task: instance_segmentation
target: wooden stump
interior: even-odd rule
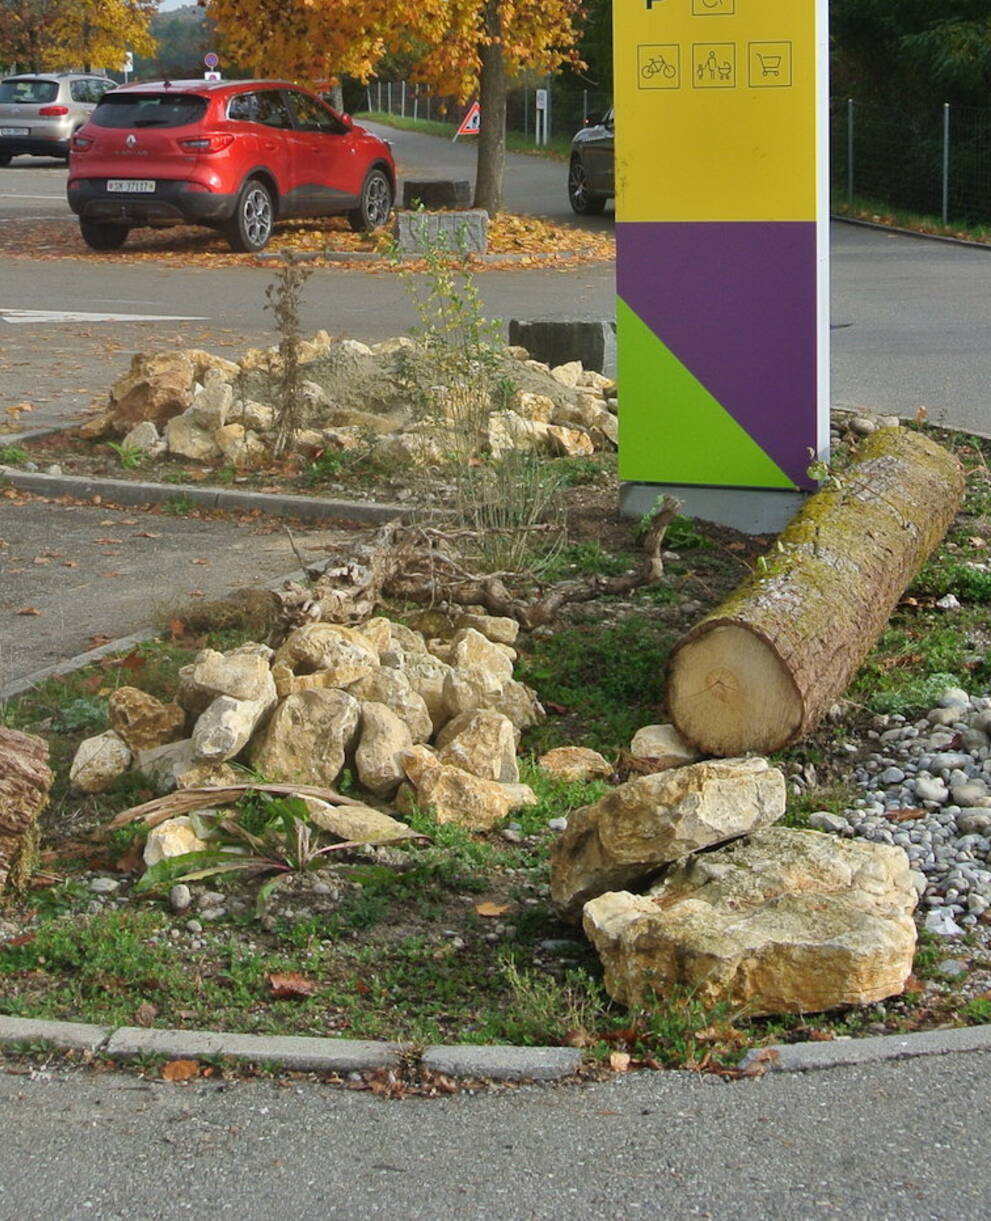
[[[809,499],[747,582],[679,642],[669,664],[667,696],[670,717],[683,737],[707,755],[725,756],[775,751],[809,733],[845,688],[884,628],[898,600],[951,524],[963,498],[964,474],[955,456],[921,434],[899,428],[878,430],[862,446],[855,460],[841,476]]]
[[[53,778],[47,763],[48,746],[41,738],[0,727],[0,894],[5,889],[9,875],[46,802]]]

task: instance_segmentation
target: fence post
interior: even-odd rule
[[[549,142],[551,133],[552,117],[552,79],[549,74],[546,79],[546,108],[544,114],[544,137],[543,144],[546,146]]]
[[[582,89],[582,120],[583,126],[586,121],[588,116],[588,89]]]
[[[852,206],[854,191],[854,100],[849,97],[847,107],[847,188],[848,204]]]
[[[405,118],[406,112],[406,82],[404,79],[401,83],[401,117]]]
[[[370,113],[373,109],[371,92],[370,83],[366,85],[367,103],[367,108]]]
[[[943,108],[943,153],[942,176],[942,220],[944,225],[948,224],[949,208],[949,182],[950,160],[950,104],[946,101]]]

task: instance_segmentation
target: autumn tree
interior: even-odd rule
[[[477,95],[483,117],[479,136],[475,204],[494,214],[501,209],[505,153],[505,119],[508,84],[525,72],[553,72],[566,62],[577,63],[578,24],[582,14],[581,0],[426,0],[365,0],[359,5],[350,0],[199,0],[215,21],[229,55],[255,72],[314,83],[336,73],[346,73],[367,82],[386,51],[413,52],[413,77],[463,101]]]
[[[55,70],[83,67],[119,68],[128,49],[146,55],[152,53],[155,45],[149,31],[151,17],[157,12],[158,0],[0,0],[0,62],[30,71]]]

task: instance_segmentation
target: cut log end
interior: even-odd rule
[[[803,721],[803,702],[791,674],[773,649],[754,633],[741,626],[721,624],[680,648],[673,659],[669,688],[669,712],[682,737],[713,755],[735,754],[742,740],[750,750],[765,754],[780,748],[799,734]]]

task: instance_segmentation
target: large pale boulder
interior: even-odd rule
[[[541,769],[557,779],[568,782],[580,782],[598,778],[609,778],[615,769],[600,753],[589,748],[564,746],[552,749],[539,757],[537,761]]]
[[[273,681],[270,694],[260,699],[235,699],[230,696],[220,696],[212,702],[197,720],[192,733],[193,748],[197,758],[214,763],[224,762],[236,758],[248,743],[258,727],[276,704],[275,686]]]
[[[457,668],[466,670],[481,669],[491,675],[493,686],[500,688],[513,678],[513,665],[516,655],[510,646],[493,642],[480,632],[471,627],[459,629],[451,640],[451,664]]]
[[[117,778],[129,769],[133,755],[126,742],[112,729],[98,735],[85,739],[80,743],[70,768],[70,785],[74,791],[87,793],[97,793],[105,791]]]
[[[437,737],[438,758],[441,763],[457,767],[483,779],[515,784],[519,781],[519,769],[516,753],[517,734],[513,723],[501,713],[488,710],[478,710],[463,714],[448,723]]]
[[[180,351],[162,351],[149,354],[137,353],[133,356],[128,372],[114,383],[110,392],[111,411],[116,429],[120,432],[127,431],[135,424],[147,419],[159,424],[186,411],[191,402],[195,373],[195,367],[186,354]]]
[[[793,1012],[809,1013],[853,1005],[865,1005],[902,992],[912,967],[917,932],[911,915],[917,900],[906,853],[894,846],[845,840],[821,833],[773,827],[676,867],[646,895],[610,891],[584,905],[584,928],[605,965],[605,988],[613,998],[627,1005],[646,1005],[677,990],[707,1005],[726,1002],[752,1016]]]
[[[189,360],[193,367],[195,381],[205,384],[217,380],[230,382],[237,378],[241,370],[237,363],[203,349],[187,348],[181,350],[181,354]]]
[[[506,682],[498,674],[480,666],[452,667],[444,682],[444,704],[448,720],[470,711],[494,706],[502,694]]]
[[[400,670],[388,668],[379,668],[349,686],[347,691],[361,701],[374,702],[387,705],[406,725],[410,732],[412,744],[425,742],[432,736],[433,726],[426,703],[421,695],[413,689],[406,674]]]
[[[490,830],[512,810],[537,801],[533,792],[526,785],[506,785],[474,776],[457,767],[442,764],[426,746],[417,746],[406,752],[402,763],[412,788],[400,787],[396,803],[401,812],[408,812],[414,803],[423,809],[431,808],[438,823],[455,823],[471,830]]]
[[[289,696],[276,709],[265,728],[252,744],[249,755],[253,767],[269,780],[331,787],[336,781],[355,743],[360,719],[360,703],[343,690],[305,690]]]
[[[226,653],[210,649],[201,650],[190,667],[184,667],[180,672],[180,679],[210,699],[225,695],[237,699],[257,700],[271,698],[274,688],[268,664],[273,652],[267,645],[248,643]]]
[[[439,730],[450,718],[445,693],[447,681],[454,673],[453,668],[427,652],[425,642],[423,652],[412,650],[403,652],[402,671],[406,676],[411,686],[424,700],[435,732]]]
[[[166,452],[167,446],[154,422],[147,420],[137,424],[127,432],[123,439],[122,445],[123,449],[140,450],[148,457],[157,458]]]
[[[595,447],[589,434],[583,430],[553,424],[547,426],[546,437],[551,453],[567,457],[590,456],[595,452]]]
[[[196,425],[210,433],[225,427],[233,401],[233,389],[229,382],[213,378],[209,384],[200,387],[194,393],[191,405],[186,415]]]
[[[553,900],[564,914],[576,917],[585,901],[607,891],[623,889],[647,881],[664,866],[692,853],[764,827],[778,820],[785,812],[786,788],[783,774],[760,757],[709,761],[637,778],[616,788],[595,803],[571,813],[568,826],[554,846],[551,857],[551,891]]]
[[[469,610],[458,616],[454,625],[456,629],[473,628],[492,642],[512,646],[516,641],[520,630],[518,621],[514,618],[503,616],[494,616],[483,612]]]
[[[364,788],[382,798],[391,796],[406,777],[401,758],[413,745],[412,736],[408,726],[393,710],[383,703],[367,702],[361,704],[361,727],[359,743],[355,752],[355,767],[359,781]]]
[[[518,731],[537,725],[547,716],[533,689],[515,680],[506,683],[497,697],[490,701],[489,706],[492,710],[500,712],[510,719]]]
[[[295,674],[305,675],[317,671],[328,673],[335,685],[345,686],[373,672],[379,665],[378,652],[360,631],[340,625],[319,622],[304,626],[292,632],[275,654],[274,665],[287,667]]]
[[[135,687],[123,686],[114,691],[109,698],[109,725],[125,742],[133,752],[152,748],[177,740],[183,736],[186,712],[176,703],[163,703],[151,695]]]
[[[165,793],[177,789],[215,787],[224,787],[240,783],[241,778],[227,762],[204,761],[196,756],[192,739],[183,740],[139,751],[135,760],[135,769],[145,775],[158,793]]]
[[[679,767],[697,761],[700,757],[699,752],[684,740],[672,724],[647,725],[636,731],[631,742],[630,753],[636,758],[656,761],[658,771],[668,767]]]
[[[320,829],[342,840],[363,843],[384,844],[414,837],[418,834],[405,824],[380,811],[366,805],[332,805],[317,798],[306,796],[302,798],[306,805],[312,822]]]
[[[212,432],[204,429],[189,416],[184,414],[169,419],[164,428],[164,436],[170,453],[193,461],[210,462],[221,456],[221,451],[214,440]]]

